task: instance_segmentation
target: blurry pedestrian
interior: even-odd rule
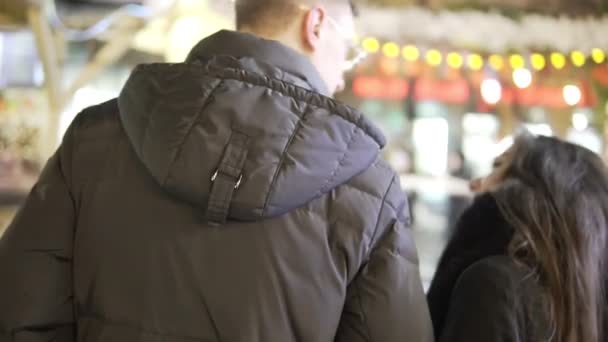
[[[410,151],[410,150],[400,147],[395,147],[390,153],[388,157],[388,163],[392,166],[399,176],[407,176],[415,174],[414,165],[414,160]],[[411,228],[415,227],[415,208],[418,195],[414,189],[405,189],[405,191],[408,201],[410,221]]]
[[[444,253],[428,294],[434,329],[440,342],[538,341],[559,342],[600,342],[606,340],[606,297],[608,249],[608,181],[606,169],[599,157],[589,150],[552,138],[523,136],[518,138],[514,146],[495,161],[493,172],[485,178],[474,182],[473,187],[480,195],[462,217],[455,233]]]
[[[452,236],[458,220],[462,214],[471,203],[470,197],[459,192],[450,192],[448,196],[448,214],[446,234],[447,240]],[[448,157],[448,168],[452,183],[453,182],[469,182],[472,178],[470,170],[467,165],[465,157],[463,152],[459,150],[451,151]]]
[[[330,98],[344,87],[343,73],[357,62],[352,3],[346,0],[236,0],[237,32],[222,31],[202,41],[193,49],[185,63],[143,65],[136,68],[118,99],[87,109],[75,119],[55,156],[51,158],[27,201],[0,242],[0,341],[245,341],[249,342],[334,341],[430,342],[433,338],[429,314],[419,275],[416,251],[408,225],[406,201],[397,176],[378,156],[385,138],[361,113]]]
[[[459,179],[468,181],[472,179],[471,172],[466,162],[465,154],[460,150],[456,150],[449,153],[448,159],[448,167],[450,175],[451,176]]]

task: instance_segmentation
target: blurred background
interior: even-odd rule
[[[494,157],[506,149],[517,132],[526,129],[536,134],[557,136],[585,146],[608,159],[608,124],[608,0],[360,0],[359,43],[369,56],[348,75],[348,87],[339,99],[361,110],[383,130],[389,140],[384,157],[402,174],[402,183],[409,197],[425,283],[432,276],[437,259],[454,223],[471,199],[467,181],[489,171]],[[82,108],[116,97],[134,65],[142,63],[181,62],[198,41],[218,30],[233,27],[232,1],[222,0],[0,0],[0,234],[24,198],[72,119]]]

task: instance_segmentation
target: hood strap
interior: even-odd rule
[[[228,217],[230,206],[234,193],[240,187],[243,176],[242,172],[248,155],[248,145],[249,137],[242,132],[233,131],[229,143],[225,149],[220,163],[216,171],[211,179],[212,185],[206,213],[207,222],[213,225],[220,225],[226,223]]]

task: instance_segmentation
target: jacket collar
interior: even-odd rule
[[[434,277],[428,292],[427,297],[436,336],[440,336],[443,329],[451,298],[452,291],[461,275],[471,266],[477,262],[489,257],[508,255],[508,247],[514,235],[514,230],[504,218],[493,195],[488,192],[475,198],[474,202],[461,216],[456,226],[455,231],[447,245],[441,257]]]
[[[192,62],[198,59],[204,59],[218,55],[228,55],[236,58],[249,57],[268,64],[294,75],[304,80],[310,85],[311,89],[325,96],[331,96],[326,85],[318,71],[310,61],[303,55],[277,41],[267,40],[251,34],[226,30],[222,30],[208,37],[195,46],[188,56],[187,62]]]

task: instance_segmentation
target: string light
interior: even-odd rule
[[[389,42],[384,44],[382,50],[384,55],[390,58],[395,58],[399,56],[400,52],[400,46],[393,42]]]
[[[411,62],[418,60],[420,56],[420,52],[418,48],[412,45],[408,45],[403,48],[403,49],[402,53],[404,58],[405,59]]]
[[[462,67],[463,63],[463,59],[461,55],[455,52],[452,52],[447,55],[447,63],[451,68],[458,69]]]
[[[426,55],[426,59],[429,64],[433,66],[439,66],[442,62],[443,58],[440,51],[439,51],[435,49],[432,49],[428,51]]]
[[[550,55],[551,62],[554,68],[558,70],[562,69],[564,68],[566,63],[566,59],[564,55],[560,53],[556,52]]]
[[[446,63],[452,68],[458,69],[466,65],[469,69],[477,71],[481,70],[487,62],[496,71],[502,70],[505,66],[507,62],[514,71],[526,68],[526,59],[520,54],[512,54],[506,57],[498,54],[493,54],[485,58],[478,54],[472,53],[465,56],[456,52],[452,52],[444,56],[438,49],[430,49],[424,54],[424,58],[429,65],[438,66],[443,62],[445,57]],[[587,63],[587,59],[590,59],[597,64],[601,64],[608,60],[608,56],[606,52],[599,48],[594,48],[589,55],[585,55],[582,51],[577,50],[573,51],[568,55],[558,52],[553,52],[547,57],[540,53],[534,53],[530,55],[530,66],[536,71],[540,71],[546,68],[549,62],[555,69],[559,70],[564,69],[569,59],[575,67],[582,67]],[[414,45],[407,45],[400,47],[396,42],[387,42],[383,44],[376,38],[372,37],[368,37],[360,40],[361,47],[369,54],[374,54],[381,51],[386,57],[395,58],[401,55],[404,60],[411,62],[420,60],[422,54],[419,48]]]
[[[585,64],[586,60],[586,58],[585,54],[580,51],[573,51],[571,54],[571,58],[573,65],[575,65],[577,67],[581,67]]]
[[[603,63],[606,59],[606,55],[604,51],[600,49],[596,48],[595,47],[592,51],[591,55],[594,62],[598,64],[599,64]]]
[[[546,60],[544,56],[543,55],[538,53],[534,53],[533,55],[532,53],[530,60],[531,60],[531,64],[534,69],[539,71],[545,68],[546,64]]]
[[[510,56],[510,63],[511,67],[515,70],[524,68],[525,66],[525,62],[524,57],[518,54],[515,54]]]
[[[489,58],[489,63],[492,67],[493,68],[498,71],[502,69],[504,66],[504,58],[499,55],[491,55]]]
[[[380,44],[378,40],[375,38],[368,37],[370,38],[364,38],[362,42],[362,46],[365,51],[369,53],[376,53],[378,52],[380,48]]]
[[[470,69],[477,71],[482,69],[484,64],[484,60],[483,59],[480,55],[476,54],[472,54],[468,56],[468,65]]]

